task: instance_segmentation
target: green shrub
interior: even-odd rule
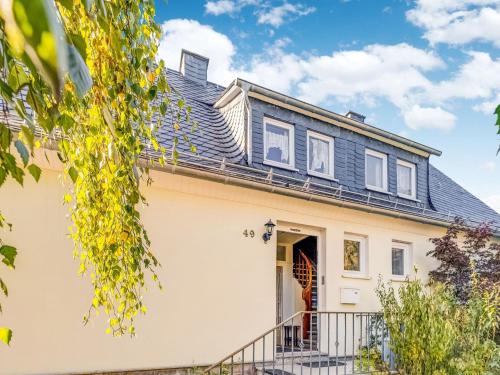
[[[381,352],[378,347],[361,347],[355,361],[355,367],[357,372],[368,372],[372,375],[382,375],[390,373],[389,369],[389,365],[383,360]]]
[[[400,374],[411,375],[467,375],[498,374],[500,349],[494,340],[499,323],[498,314],[500,293],[498,288],[480,293],[475,282],[469,299],[466,304],[459,304],[451,290],[440,284],[435,284],[432,289],[424,287],[419,280],[406,282],[397,293],[391,284],[378,283],[377,293],[381,302],[385,319],[390,335],[390,347],[395,355],[396,365]]]

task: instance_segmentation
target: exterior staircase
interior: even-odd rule
[[[388,330],[381,313],[365,312],[302,311],[293,315],[203,371],[204,375],[321,375],[387,374],[393,373],[394,356],[390,353]],[[316,316],[318,325],[317,330],[312,323],[309,332],[310,338],[299,337],[296,345],[293,339],[291,345],[279,345],[277,338],[282,335],[285,327],[299,323],[300,330],[299,336],[304,332],[302,324],[306,321],[313,321],[312,316]]]
[[[393,360],[390,353],[388,330],[381,314],[373,312],[350,312],[318,311],[318,277],[316,264],[304,251],[298,250],[294,257],[293,276],[302,287],[302,295],[306,308],[286,319],[213,365],[204,370],[203,375],[342,375],[391,373]]]

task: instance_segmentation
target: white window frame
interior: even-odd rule
[[[334,138],[329,136],[324,135],[313,131],[308,130],[307,133],[307,141],[306,139],[307,145],[307,173],[314,176],[331,179],[334,179]],[[329,167],[330,173],[323,173],[312,170],[309,169],[310,164],[309,155],[310,155],[309,150],[310,146],[309,145],[309,141],[311,137],[324,141],[328,142],[329,148]]]
[[[398,196],[409,199],[416,200],[416,164],[402,160],[398,159],[397,162],[397,166],[401,165],[405,167],[410,168],[411,172],[411,195],[404,194],[399,192],[399,184],[397,187],[397,192]],[[398,174],[398,169],[397,167],[396,173]],[[398,179],[397,177],[396,182]]]
[[[367,189],[373,190],[385,193],[389,192],[388,191],[388,171],[387,154],[386,154],[366,148],[365,151],[365,185]],[[367,165],[368,155],[382,159],[383,166],[382,167],[382,188],[377,186],[369,185],[367,181],[367,175],[368,177],[367,169],[368,171]]]
[[[343,273],[346,275],[359,275],[368,276],[368,260],[367,241],[367,237],[361,235],[349,234],[345,233],[344,236],[344,240],[342,243],[343,247],[343,262],[345,257],[345,251],[344,242],[346,240],[355,241],[360,243],[360,270],[358,271],[349,270],[345,270],[343,263]]]
[[[401,279],[406,279],[410,274],[410,270],[412,263],[412,248],[411,244],[394,240],[392,241],[390,261],[391,261],[390,266],[390,271],[392,278]],[[403,275],[397,275],[393,274],[392,265],[392,249],[403,249],[404,258],[403,263]]]
[[[263,153],[263,163],[267,165],[288,169],[295,170],[295,150],[294,143],[295,139],[294,134],[294,125],[270,118],[264,117],[263,136],[264,140],[263,141],[264,146]],[[269,124],[285,129],[289,130],[289,164],[273,161],[275,160],[269,160],[266,158],[267,154],[267,124]]]

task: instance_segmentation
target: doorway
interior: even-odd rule
[[[301,345],[316,346],[317,320],[316,314],[305,314],[298,320],[286,320],[299,311],[318,311],[318,236],[303,233],[299,233],[282,230],[277,230],[276,266],[276,324],[284,323],[283,329],[278,341],[284,348],[292,344],[292,340],[300,339]]]

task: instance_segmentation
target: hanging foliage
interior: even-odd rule
[[[167,150],[159,145],[156,135],[162,124],[153,120],[154,113],[174,112],[178,119],[189,121],[190,108],[168,99],[170,91],[165,75],[163,62],[155,60],[162,29],[154,22],[155,10],[154,1],[110,0],[1,0],[0,47],[2,52],[0,88],[4,114],[0,129],[0,186],[9,175],[22,185],[26,170],[38,181],[41,171],[32,161],[33,151],[49,139],[57,138],[58,152],[70,190],[63,198],[70,210],[72,222],[71,235],[75,243],[74,254],[80,261],[80,273],[90,275],[94,296],[84,320],[88,321],[92,311],[103,310],[109,317],[108,332],[118,335],[126,333],[134,334],[134,320],[137,315],[146,311],[142,298],[148,276],[160,285],[155,271],[159,264],[153,253],[138,209],[145,201],[140,189],[140,181],[148,181],[148,164],[142,161],[146,150],[157,155],[155,162],[164,163],[167,153],[175,156],[175,150]],[[21,162],[11,154],[13,141]],[[20,120],[18,124],[9,121],[13,114]]]

